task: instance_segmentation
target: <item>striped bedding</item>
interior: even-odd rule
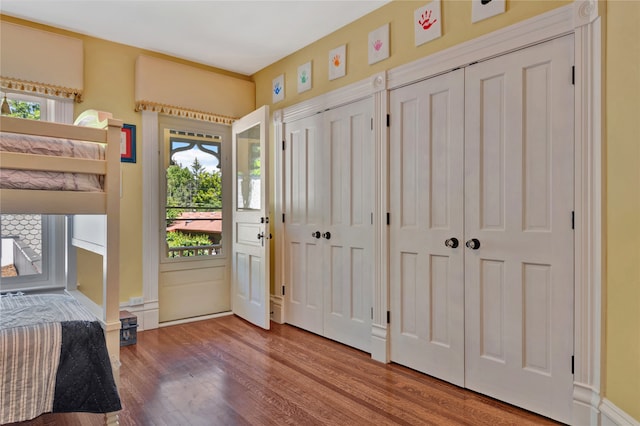
[[[94,316],[69,295],[10,295],[0,297],[0,424],[28,420],[47,412],[89,412],[106,413],[120,410],[121,406],[113,376],[101,325]]]
[[[90,159],[105,160],[105,146],[101,144],[40,136],[0,132],[0,152],[10,152]],[[103,178],[97,175],[81,173],[71,173],[6,169],[0,169],[0,188],[13,189],[30,189],[76,191],[103,191]]]

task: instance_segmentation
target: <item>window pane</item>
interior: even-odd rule
[[[236,206],[237,210],[259,210],[261,207],[261,191],[260,134],[260,126],[259,124],[236,135],[237,153],[237,187]]]
[[[222,253],[222,192],[221,153],[221,137],[167,130],[167,136],[169,147],[169,165],[166,172],[166,201],[166,230],[167,258],[173,258],[218,255]]]
[[[2,214],[0,217],[0,231],[2,243],[1,250],[2,278],[4,278],[42,274],[42,249],[43,245],[42,222],[42,215],[30,215]]]

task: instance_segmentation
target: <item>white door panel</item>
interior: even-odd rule
[[[391,213],[390,264],[391,292],[391,360],[459,385],[464,384],[464,320],[463,253],[463,171],[464,70],[460,70],[392,91],[391,96],[390,206]],[[456,237],[459,245],[455,248],[447,247],[445,241]]]
[[[231,289],[233,313],[265,329],[270,329],[270,302],[269,293],[270,289],[268,268],[269,262],[268,242],[270,238],[268,220],[269,215],[267,185],[268,168],[267,160],[269,131],[268,127],[269,109],[265,106],[234,122],[232,131],[233,199],[232,284]]]
[[[322,334],[323,324],[322,253],[320,234],[323,224],[320,209],[322,205],[320,172],[323,153],[320,146],[322,138],[322,123],[321,116],[316,115],[286,124],[285,177],[285,245],[287,253],[285,270],[286,274],[286,294],[285,292],[287,322],[315,333]]]
[[[288,254],[286,268],[286,302],[287,322],[321,335],[365,351],[370,351],[371,321],[370,313],[373,278],[373,226],[371,219],[373,204],[373,133],[371,128],[372,100],[368,99],[286,124],[285,177],[285,243]]]
[[[478,250],[466,249],[466,387],[566,422],[570,421],[572,383],[571,358],[573,351],[573,231],[571,227],[573,204],[573,88],[571,84],[572,38],[566,37],[468,67],[466,75],[465,227],[467,239],[476,238],[481,242]]]
[[[372,101],[368,99],[328,111],[323,114],[325,130],[324,149],[328,151],[329,162],[325,168],[330,176],[325,187],[325,224],[323,231],[325,292],[324,335],[330,338],[370,353],[372,292],[373,280],[373,226],[371,217],[373,212],[373,161],[374,143],[371,125],[372,111]]]
[[[573,206],[573,88],[571,84],[572,38],[568,36],[391,91],[390,176],[390,256],[391,360],[564,422],[571,421],[573,329],[573,233],[571,225]],[[460,241],[457,249],[444,247],[444,240],[455,236]],[[477,248],[465,247],[466,240],[473,244],[477,241]]]

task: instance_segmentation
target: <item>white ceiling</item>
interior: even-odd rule
[[[246,75],[250,75],[378,8],[391,0],[303,0],[291,1],[273,0],[254,1],[242,0],[230,1],[202,0],[196,1],[176,0],[0,0],[0,10],[2,14],[53,26],[103,39],[150,50]]]

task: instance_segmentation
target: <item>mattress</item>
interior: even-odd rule
[[[100,160],[105,160],[105,148],[103,144],[65,139],[3,132],[0,135],[0,152],[10,152]],[[103,178],[97,175],[80,173],[71,173],[6,169],[0,169],[0,188],[11,189],[27,189],[77,191],[103,191]]]
[[[0,300],[0,424],[29,420],[47,412],[80,412],[103,413],[120,411],[121,404],[113,376],[102,327],[91,313],[70,296],[62,295],[4,295]]]

